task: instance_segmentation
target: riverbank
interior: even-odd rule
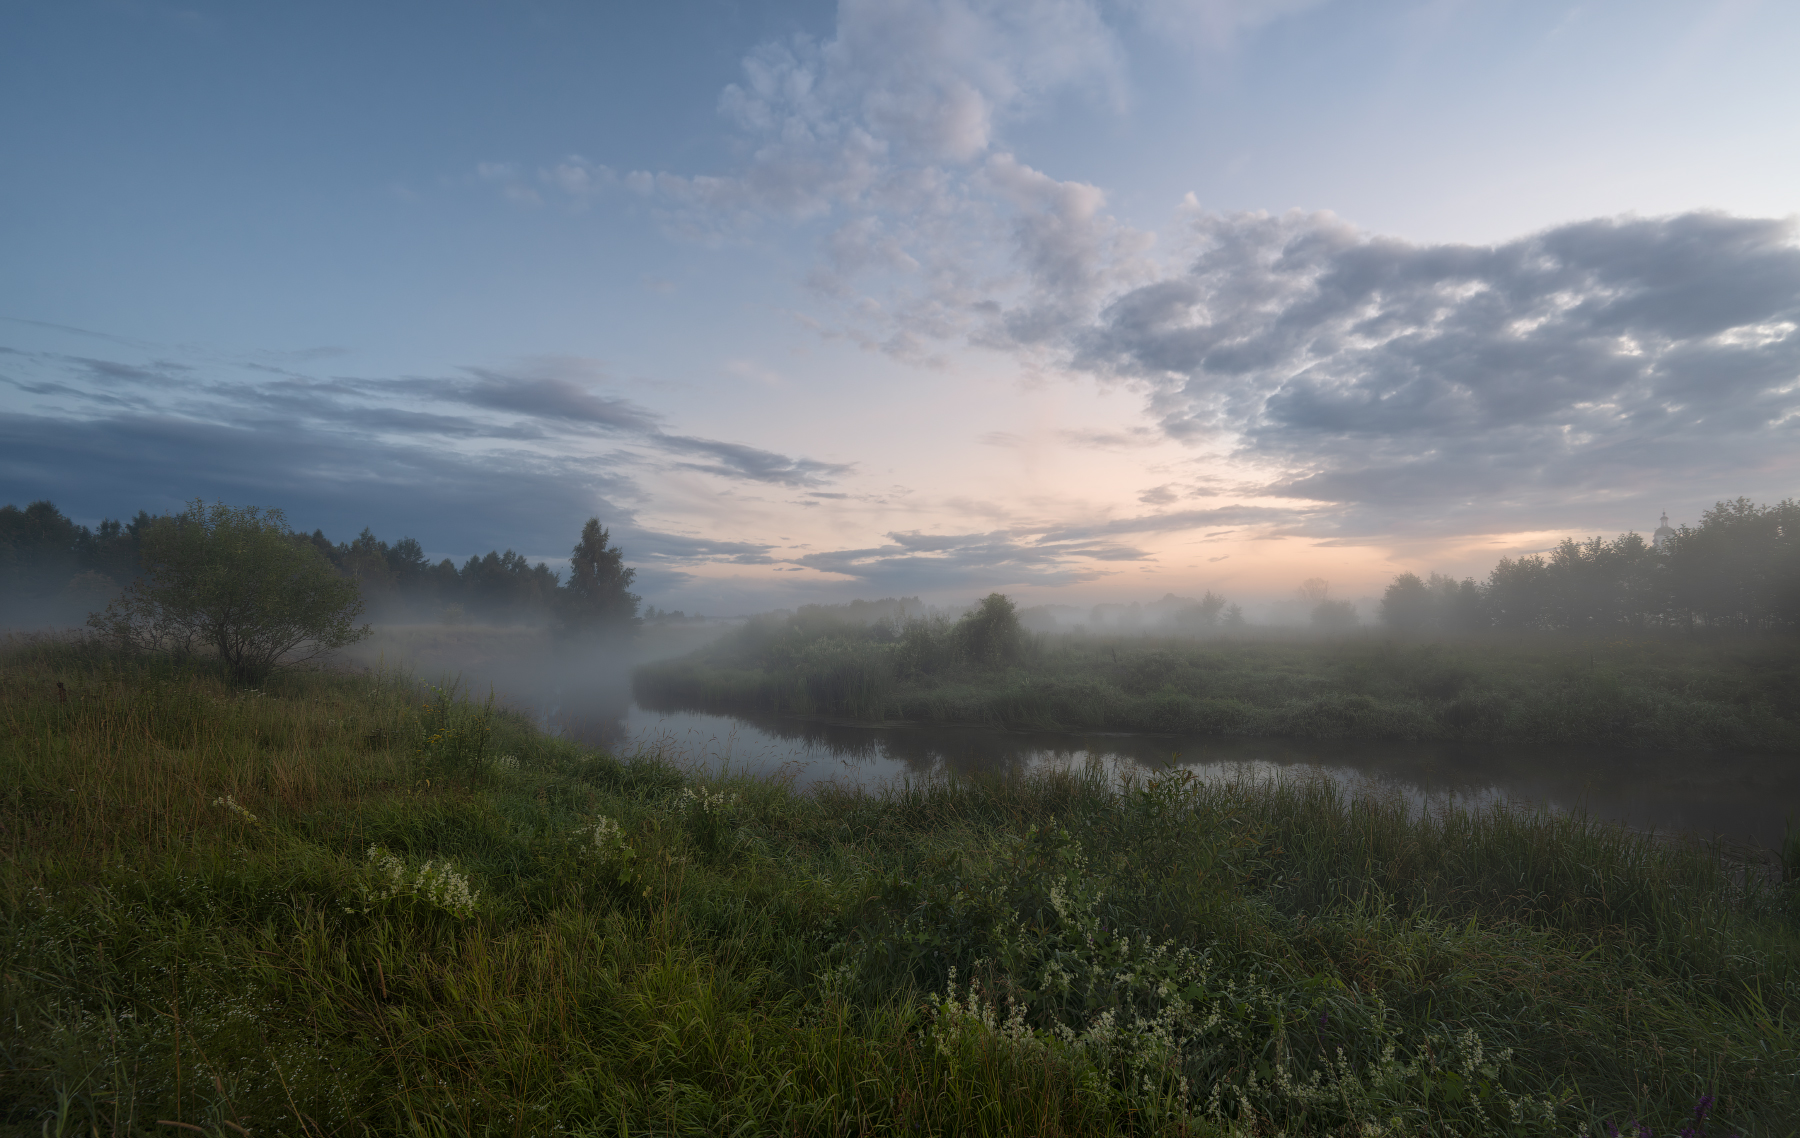
[[[1699,641],[1659,637],[1589,640],[1547,635],[1422,643],[1363,634],[1326,639],[1247,634],[1207,639],[1072,634],[1025,636],[1005,661],[972,660],[956,652],[957,625],[895,627],[756,622],[680,659],[647,664],[634,672],[633,691],[645,707],[825,716],[877,721],[978,724],[1016,729],[1403,741],[1476,741],[1646,749],[1800,751],[1800,643],[1786,638]]]
[[[204,670],[122,659],[85,644],[12,644],[0,656],[0,947],[6,1017],[0,1119],[23,1133],[133,1133],[180,1121],[209,1133],[1005,1133],[1334,1134],[1368,1122],[1394,1133],[1602,1133],[1607,1122],[1677,1129],[1707,1102],[1709,1133],[1788,1134],[1800,1105],[1800,907],[1793,887],[1582,820],[1486,811],[1415,820],[1397,805],[1347,800],[1323,784],[1207,785],[1177,777],[1136,779],[1120,790],[1082,771],[797,794],[778,780],[699,781],[667,755],[608,756],[538,734],[523,719],[376,674],[291,674],[245,691]]]

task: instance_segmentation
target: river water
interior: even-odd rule
[[[1547,748],[1516,745],[1460,746],[1274,739],[1015,732],[969,727],[877,726],[793,718],[751,717],[644,708],[628,697],[591,695],[546,709],[546,724],[568,736],[622,753],[651,749],[701,771],[787,775],[800,787],[827,780],[870,787],[898,778],[981,772],[1001,773],[1098,761],[1114,772],[1183,768],[1209,779],[1327,777],[1353,793],[1399,794],[1419,807],[1478,807],[1500,802],[1585,813],[1643,830],[1700,834],[1772,847],[1780,840],[1786,815],[1800,812],[1800,762],[1783,755]]]
[[[1180,766],[1206,778],[1326,777],[1355,793],[1399,794],[1420,807],[1483,806],[1498,802],[1586,813],[1643,830],[1702,834],[1769,846],[1779,843],[1788,814],[1800,817],[1800,760],[1790,755],[1550,748],[1521,745],[1458,746],[1219,737],[1188,738],[1115,734],[1069,735],[926,726],[882,726],[646,709],[630,697],[630,671],[637,663],[684,654],[720,634],[722,626],[657,628],[629,650],[603,649],[579,659],[559,655],[540,629],[384,625],[352,662],[403,661],[417,676],[456,678],[469,693],[491,690],[504,701],[536,713],[545,726],[569,737],[616,751],[653,750],[700,770],[789,775],[800,787],[827,780],[873,787],[891,779],[952,773],[1005,772],[1097,761],[1116,773]]]

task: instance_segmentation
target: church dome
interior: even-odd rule
[[[1659,527],[1653,532],[1652,547],[1661,547],[1666,539],[1675,536],[1676,532],[1669,524],[1668,516],[1666,511],[1662,514]]]

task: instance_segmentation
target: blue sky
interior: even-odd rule
[[[1481,574],[1498,556],[1581,535],[1691,519],[1718,497],[1786,498],[1800,480],[1800,188],[1800,7],[1773,3],[1046,2],[227,4],[21,2],[0,16],[0,499],[51,499],[85,522],[202,497],[284,508],[296,525],[346,539],[365,526],[457,558],[501,546],[555,561],[591,513],[613,528],[653,602],[717,612],[897,592],[954,602],[997,588],[1034,601],[1134,600],[1212,588],[1243,599],[1280,595],[1312,575],[1365,594],[1401,568]]]

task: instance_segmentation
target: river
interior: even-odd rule
[[[1479,746],[1112,734],[1070,735],[927,726],[883,726],[647,709],[630,696],[630,668],[639,662],[680,655],[721,634],[717,627],[654,629],[629,651],[613,650],[578,660],[557,657],[541,630],[385,625],[352,659],[369,667],[400,659],[419,677],[459,675],[465,691],[492,690],[506,702],[535,711],[547,729],[622,753],[651,749],[698,770],[785,774],[801,787],[828,779],[870,787],[898,778],[954,773],[1021,771],[1044,765],[1098,762],[1114,772],[1182,767],[1206,778],[1326,777],[1354,793],[1399,794],[1419,806],[1482,806],[1499,802],[1577,812],[1652,832],[1708,834],[1769,847],[1779,843],[1788,814],[1800,815],[1800,762],[1791,754],[1600,750],[1505,744]]]
[[[882,726],[782,717],[752,717],[679,710],[650,710],[623,696],[563,703],[547,712],[547,725],[568,736],[622,753],[653,750],[700,771],[787,775],[800,787],[826,780],[871,787],[900,778],[981,772],[998,773],[1099,762],[1112,772],[1186,769],[1205,779],[1326,777],[1352,793],[1400,795],[1419,807],[1479,807],[1501,802],[1586,814],[1646,831],[1690,833],[1770,846],[1780,841],[1786,816],[1800,806],[1800,764],[1787,755],[1576,749],[1508,745],[1460,746],[1257,738],[1038,733],[968,727]]]

